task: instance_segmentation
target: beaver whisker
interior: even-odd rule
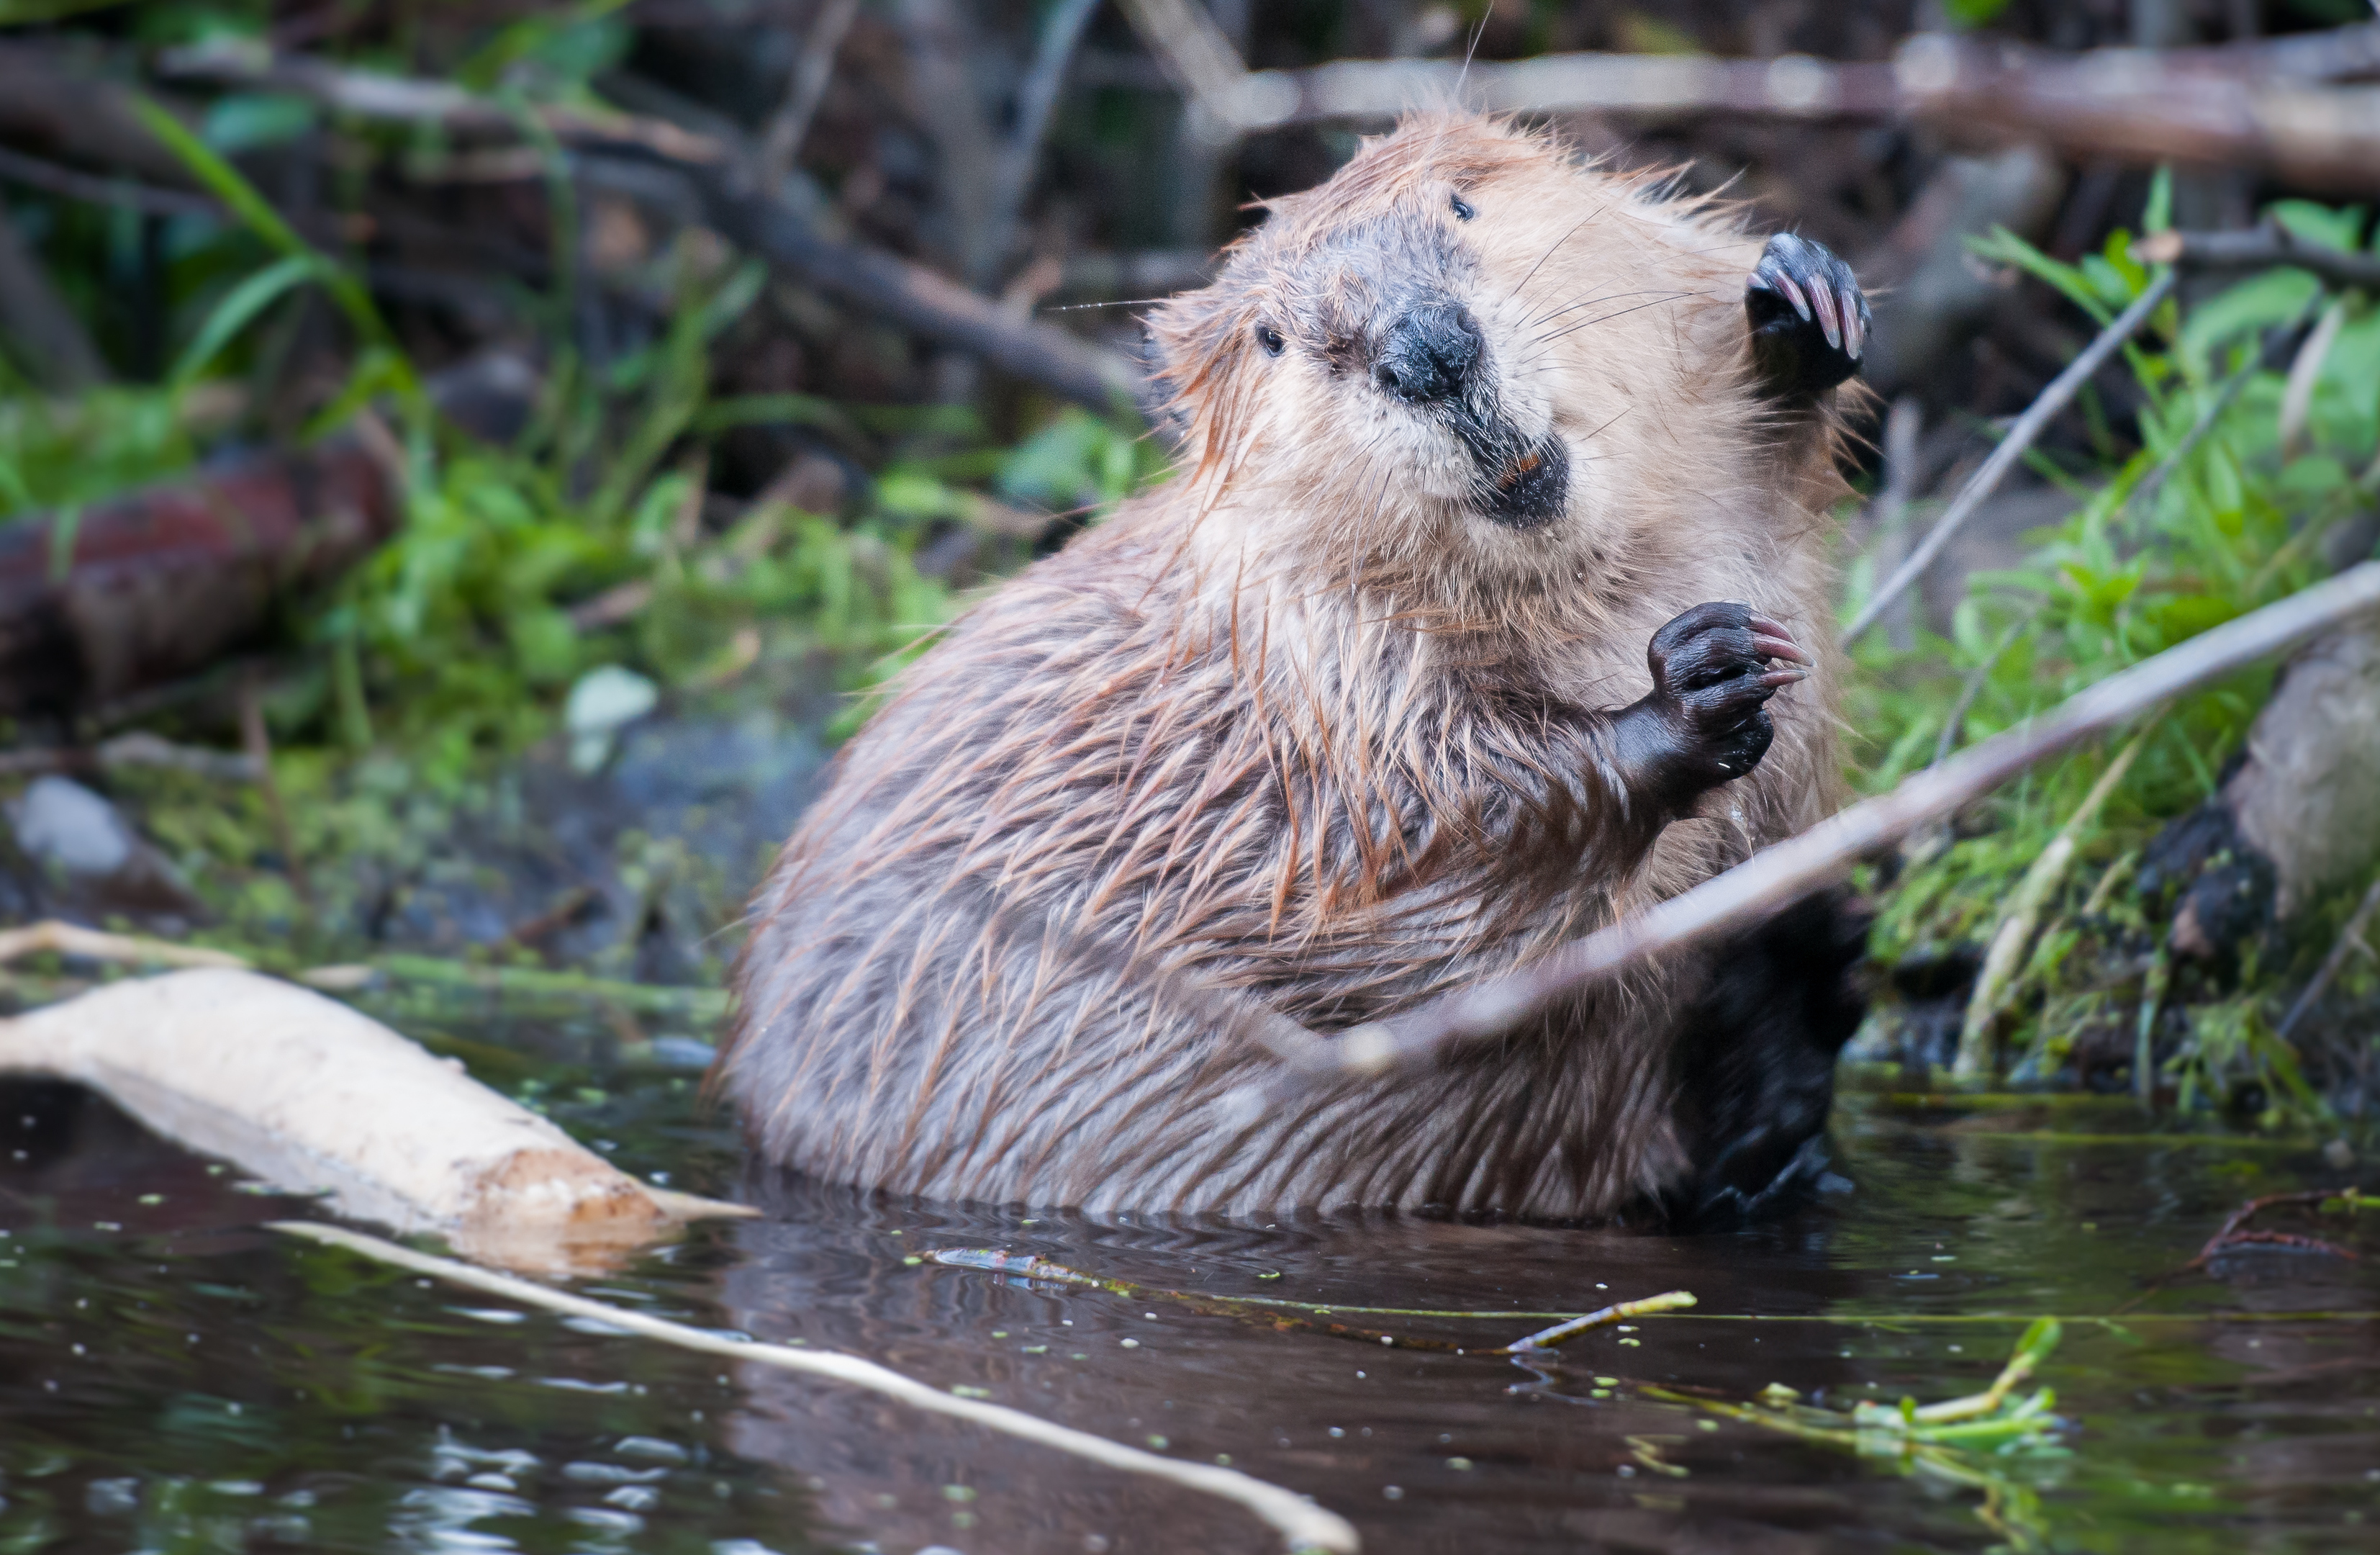
[[[1676,296],[1674,292],[1665,293],[1659,288],[1645,288],[1625,292],[1612,292],[1606,288],[1599,288],[1571,302],[1537,314],[1524,322],[1524,327],[1548,322],[1562,314],[1599,302],[1610,302],[1628,298],[1658,295]]]
[[[1570,238],[1609,208],[1608,201],[1576,224],[1546,249],[1504,300],[1510,301],[1524,288],[1545,263]]]
[[[1693,292],[1682,291],[1652,302],[1639,304],[1633,308],[1623,309],[1571,325],[1543,339],[1540,343],[1548,345],[1581,329],[1606,322],[1645,308],[1655,307],[1698,295]]]

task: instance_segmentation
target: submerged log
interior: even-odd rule
[[[577,1144],[554,1124],[489,1089],[378,1022],[321,994],[248,971],[211,967],[117,983],[0,1024],[0,1069],[67,1079],[97,1089],[155,1132],[193,1149],[225,1159],[280,1192],[327,1196],[331,1211],[410,1232],[439,1233],[465,1256],[506,1267],[558,1273],[601,1268],[692,1218],[752,1211],[645,1185]]]
[[[0,526],[0,714],[61,712],[193,672],[261,629],[279,598],[331,580],[395,532],[401,508],[392,480],[360,437],[334,439],[310,452],[253,455],[89,507]]]

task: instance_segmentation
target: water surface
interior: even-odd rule
[[[2380,1279],[2362,1262],[2275,1247],[2173,1278],[2236,1204],[2255,1194],[2352,1182],[2314,1150],[2255,1140],[2145,1139],[2129,1110],[2094,1105],[2004,1113],[1858,1099],[1838,1120],[1836,1190],[1784,1222],[1718,1236],[1389,1218],[1147,1222],[888,1201],[750,1171],[683,1075],[576,1073],[543,1092],[555,1117],[630,1169],[763,1207],[762,1220],[710,1225],[582,1291],[696,1324],[838,1348],[1111,1438],[1238,1468],[1309,1494],[1357,1524],[1368,1551],[1986,1549],[2380,1549]],[[67,1087],[17,1085],[0,1097],[0,1549],[275,1549],[1007,1552],[1269,1550],[1270,1535],[1232,1507],[804,1379],[679,1352],[291,1243],[261,1228],[309,1206],[246,1191],[234,1173],[151,1138],[106,1104]],[[1961,1481],[1637,1396],[1645,1382],[1743,1400],[1776,1381],[1824,1403],[1954,1396],[1986,1385],[2026,1319],[2063,1315],[2067,1337],[2044,1373],[2070,1425],[2059,1453],[1980,1459]],[[1325,1323],[1476,1348],[1504,1343],[1561,1314],[1672,1288],[1697,1294],[1694,1312],[1596,1333],[1534,1367],[1322,1331]],[[1332,1306],[1267,1318],[920,1263],[929,1249],[998,1246],[1162,1290]],[[2274,1229],[2320,1230],[2370,1251],[2369,1233],[2277,1215]],[[1355,1314],[1356,1306],[1513,1314],[1475,1318]]]

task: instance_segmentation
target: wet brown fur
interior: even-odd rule
[[[1831,405],[1779,407],[1752,383],[1742,285],[1761,247],[1726,209],[1576,162],[1548,137],[1451,114],[1409,120],[1316,190],[1276,202],[1211,287],[1163,305],[1153,322],[1186,435],[1178,476],[978,603],[913,669],[848,749],[756,902],[736,1029],[719,1073],[769,1157],[828,1178],[939,1197],[1117,1209],[1254,1209],[1428,1204],[1549,1216],[1600,1216],[1667,1192],[1693,1171],[1676,1120],[1678,1021],[1697,966],[1651,967],[1427,1078],[1342,1087],[1291,1109],[1263,1101],[1269,1060],[1178,990],[1241,990],[1319,1031],[1342,1030],[1488,975],[1692,884],[1826,812],[1835,772],[1820,515],[1840,492]],[[1819,664],[1771,705],[1777,737],[1758,768],[1672,819],[1631,796],[1602,716],[1647,692],[1646,640],[1676,613],[1706,600],[1741,600],[1789,625]],[[1527,435],[1560,434],[1573,468],[1567,511],[1542,528],[1514,529],[1480,516],[1472,458],[1353,371],[1377,314],[1419,283],[1451,288],[1481,320],[1503,413]]]

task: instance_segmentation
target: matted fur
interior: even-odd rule
[[[1755,392],[1742,296],[1760,247],[1723,209],[1573,161],[1556,140],[1498,122],[1451,114],[1409,120],[1316,190],[1277,202],[1208,288],[1162,305],[1153,322],[1187,434],[1179,475],[975,605],[914,668],[846,751],[757,900],[722,1077],[769,1157],[828,1178],[932,1196],[1099,1209],[1241,1210],[1430,1204],[1551,1216],[1598,1216],[1672,1188],[1692,1170],[1674,1117],[1682,966],[1647,969],[1433,1075],[1332,1089],[1292,1109],[1261,1102],[1269,1060],[1175,990],[1236,989],[1320,1031],[1341,1030],[1492,974],[1695,882],[1826,813],[1835,772],[1828,661],[1771,704],[1777,737],[1757,769],[1672,819],[1633,798],[1602,716],[1647,692],[1646,641],[1670,618],[1706,600],[1746,601],[1816,649],[1828,631],[1820,513],[1839,492],[1831,408],[1780,409]],[[1557,433],[1572,459],[1567,510],[1532,529],[1482,517],[1474,451],[1370,383],[1360,364],[1403,297],[1420,291],[1457,296],[1480,322],[1495,412],[1522,444]]]

